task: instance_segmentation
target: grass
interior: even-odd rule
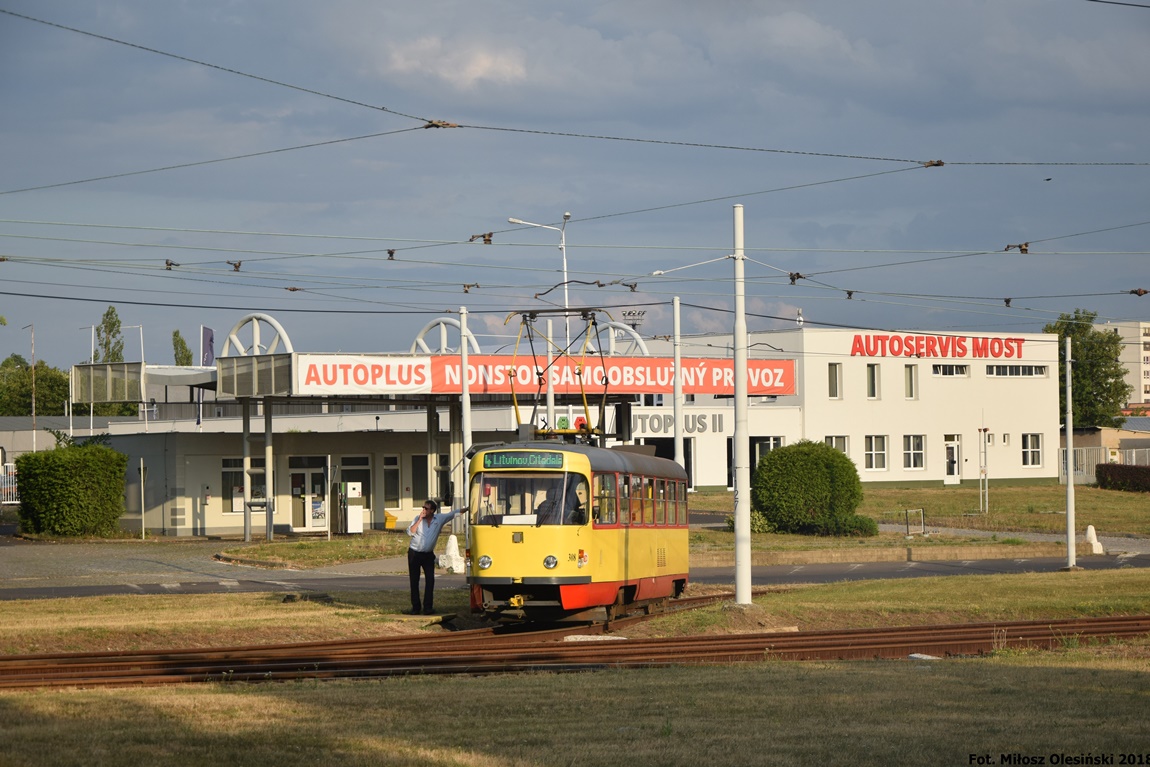
[[[333,536],[331,541],[318,538],[292,541],[255,543],[229,547],[223,551],[227,555],[257,562],[301,569],[310,569],[346,563],[405,555],[411,538],[402,533],[365,531],[363,535],[347,536]]]
[[[1021,754],[1146,753],[1145,717],[1150,713],[1150,641],[1101,646],[1069,641],[1051,652],[1002,651],[985,658],[936,662],[764,663],[733,666],[608,670],[570,675],[543,673],[488,677],[418,677],[352,682],[210,685],[149,689],[0,692],[0,721],[5,743],[0,763],[7,766],[197,765],[217,763],[290,767],[328,763],[347,765],[640,765],[967,764],[970,754]],[[1150,612],[1150,572],[1131,570],[844,583],[783,589],[757,599],[754,608],[714,608],[646,624],[648,635],[739,631],[765,624],[819,628]],[[211,597],[125,596],[95,599],[0,603],[0,633],[7,648],[21,623],[24,635],[70,636],[98,648],[124,643],[185,642],[246,628],[256,636],[357,636],[391,626],[417,632],[416,624],[391,621],[402,605],[381,595],[333,594],[333,602],[283,602],[268,595],[235,594]],[[463,606],[464,589],[443,589],[444,605]]]
[[[450,765],[526,767],[579,764],[607,767],[727,765],[967,765],[972,755],[1018,753],[1030,755],[1146,753],[1147,694],[1140,671],[1102,657],[1077,666],[1052,666],[1043,655],[1019,655],[942,663],[772,663],[738,667],[605,671],[568,676],[545,674],[485,677],[391,679],[378,682],[266,685],[215,685],[176,689],[90,690],[0,696],[6,737],[4,765],[74,767],[229,764],[299,767],[327,764],[362,766]]]
[[[220,763],[288,767],[329,763],[348,765],[639,765],[970,764],[975,754],[1001,765],[1003,753],[1035,756],[1148,754],[1145,721],[1150,712],[1150,639],[1099,647],[1070,639],[1051,652],[1000,651],[987,658],[927,662],[811,663],[770,662],[737,666],[606,671],[570,675],[537,674],[263,685],[226,684],[148,689],[0,692],[1,765],[83,767]],[[332,593],[330,601],[284,601],[282,595],[143,596],[0,602],[0,653],[16,653],[207,646],[346,638],[437,630],[399,619],[407,597],[400,592]],[[814,629],[1150,613],[1150,570],[1124,570],[855,582],[776,589],[749,608],[716,607],[663,619],[626,632],[635,636],[725,633],[783,627]],[[925,508],[927,525],[1062,533],[1064,501],[1062,487],[991,488],[989,516],[964,516],[977,502],[977,489],[866,489],[863,512],[889,522],[901,508]],[[236,546],[233,554],[309,567],[403,553],[407,536],[371,533],[359,538]],[[1094,524],[1101,534],[1150,534],[1150,498],[1077,487],[1077,527]],[[906,545],[900,534],[863,541],[753,535],[756,548]],[[731,493],[699,493],[692,497],[696,510],[732,511]],[[467,590],[440,587],[438,607],[466,614]],[[730,532],[692,531],[692,548],[731,546]]]
[[[1066,488],[1060,485],[999,486],[992,482],[988,488],[989,514],[979,514],[979,492],[977,487],[942,487],[886,488],[870,484],[863,485],[864,499],[858,511],[881,522],[904,523],[906,509],[923,509],[925,522],[928,526],[1000,531],[1065,533]],[[1094,525],[1099,534],[1116,535],[1125,534],[1150,535],[1150,494],[1105,490],[1090,486],[1077,486],[1075,490],[1075,529],[1084,530],[1087,525]],[[733,513],[733,494],[727,491],[705,491],[691,495],[692,510]]]

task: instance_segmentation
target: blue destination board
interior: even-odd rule
[[[564,455],[559,452],[533,451],[493,451],[483,454],[483,469],[562,469],[564,464]]]

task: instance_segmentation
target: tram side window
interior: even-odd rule
[[[666,525],[666,496],[667,482],[662,479],[654,479],[655,489],[655,524],[661,526]]]
[[[654,525],[655,521],[655,507],[654,480],[646,476],[643,480],[643,490],[642,494],[643,500],[643,514],[644,524],[649,525]]]
[[[649,503],[646,495],[645,478],[638,475],[631,475],[630,480],[631,487],[630,498],[631,525],[638,525],[643,523],[644,511],[644,506]]]
[[[675,498],[674,502],[675,506],[675,524],[687,524],[687,489],[685,489],[682,482],[667,482],[667,492],[672,493]]]
[[[677,498],[677,483],[673,480],[666,481],[667,509],[667,519],[668,525],[677,525],[677,509],[678,505]]]
[[[623,525],[631,525],[630,500],[631,479],[630,475],[622,474],[619,478],[619,483],[618,487],[619,493],[619,500],[620,520]]]
[[[612,525],[617,523],[616,488],[616,474],[599,474],[594,477],[594,495],[593,518],[597,524]]]

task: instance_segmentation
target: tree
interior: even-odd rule
[[[824,443],[804,440],[795,444],[770,451],[760,461],[754,472],[751,492],[752,514],[771,531],[823,535],[873,535],[878,533],[876,522],[855,512],[864,495],[856,466],[844,453]]]
[[[1066,408],[1065,353],[1065,338],[1071,338],[1073,417],[1074,427],[1118,427],[1126,421],[1121,411],[1131,392],[1131,387],[1125,383],[1125,368],[1120,361],[1122,339],[1118,333],[1098,329],[1093,325],[1098,313],[1076,308],[1072,314],[1062,313],[1057,321],[1044,327],[1043,332],[1058,334],[1060,414],[1064,421]]]
[[[109,306],[105,312],[100,323],[96,328],[97,347],[95,363],[116,363],[124,361],[124,343],[121,333],[121,322],[114,306]],[[104,416],[129,416],[137,414],[138,409],[135,403],[120,403],[114,402],[95,405],[94,414]]]
[[[30,416],[32,412],[32,369],[27,360],[18,354],[12,354],[0,363],[0,416]],[[41,361],[36,362],[35,377],[36,412],[41,415],[65,415],[65,402],[69,396],[69,383],[68,374]]]
[[[174,361],[177,366],[191,366],[193,363],[193,356],[191,351],[178,329],[173,331],[172,338]]]
[[[121,322],[114,306],[109,306],[96,329],[97,347],[97,355],[93,362],[107,363],[124,362],[123,354],[124,344],[121,334]]]

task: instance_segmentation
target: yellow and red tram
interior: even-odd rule
[[[475,453],[469,467],[468,572],[472,610],[500,620],[610,619],[641,608],[654,609],[682,593],[688,581],[688,515],[686,471],[674,461],[623,449],[544,441],[508,444]]]

